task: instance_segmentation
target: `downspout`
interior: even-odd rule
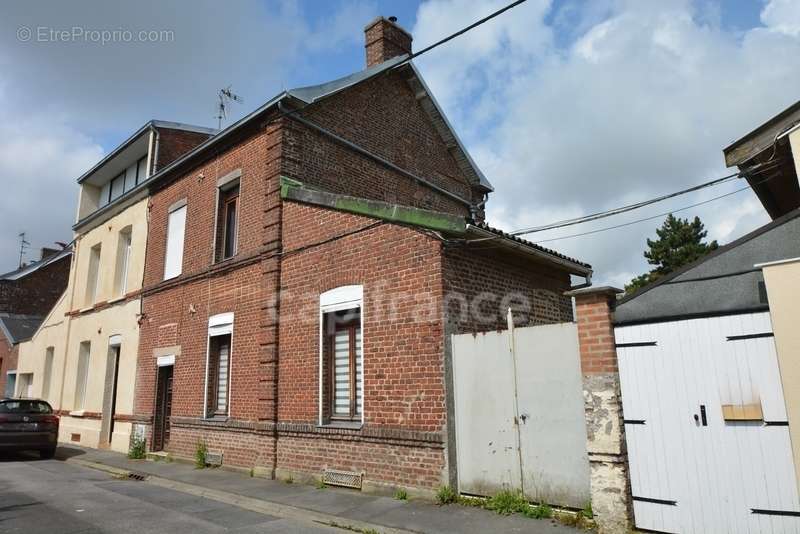
[[[338,143],[362,155],[371,159],[388,168],[413,180],[426,187],[439,193],[448,198],[466,206],[469,210],[472,217],[478,208],[471,202],[411,172],[406,170],[350,141],[298,115],[295,111],[286,109],[281,100],[277,101],[277,107],[280,113],[285,117],[290,118],[333,140]]]

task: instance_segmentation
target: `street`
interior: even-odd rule
[[[339,531],[329,527],[279,518],[254,512],[211,500],[131,480],[116,479],[105,473],[55,460],[39,460],[37,455],[0,456],[0,533],[52,534],[108,532],[141,534],[151,532],[189,533],[196,534],[224,532],[245,533],[296,533]]]

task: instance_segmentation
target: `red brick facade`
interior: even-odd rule
[[[330,192],[469,216],[470,208],[290,118],[270,110],[241,131],[152,186],[135,404],[137,422],[152,425],[155,406],[158,355],[175,353],[169,452],[192,457],[199,441],[224,454],[224,463],[280,476],[287,473],[319,478],[325,468],[361,472],[367,484],[432,489],[448,481],[445,449],[447,424],[445,293],[459,291],[470,300],[482,291],[520,291],[533,302],[527,318],[533,324],[571,319],[569,301],[560,294],[569,286],[568,274],[533,266],[498,252],[477,253],[460,249],[447,250],[441,237],[427,231],[280,198],[281,175]],[[307,107],[301,116],[468,201],[481,201],[484,189],[469,183],[408,84],[398,72],[378,76]],[[346,285],[363,286],[363,425],[319,425],[320,293]],[[233,312],[229,416],[203,419],[209,316]],[[219,180],[234,174],[239,177],[238,251],[231,259],[214,263]],[[179,202],[187,205],[182,274],[163,281],[169,207]],[[497,328],[505,318],[499,307],[486,321],[461,323],[460,330]]]

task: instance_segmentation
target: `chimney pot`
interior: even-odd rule
[[[398,18],[393,16],[388,18],[378,17],[365,27],[365,43],[367,67],[377,65],[395,57],[411,53],[412,47],[412,35],[396,23]]]

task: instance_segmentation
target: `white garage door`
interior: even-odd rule
[[[661,532],[696,534],[725,533],[800,533],[800,507],[783,396],[769,313],[759,313],[619,327],[615,328],[636,526]]]

